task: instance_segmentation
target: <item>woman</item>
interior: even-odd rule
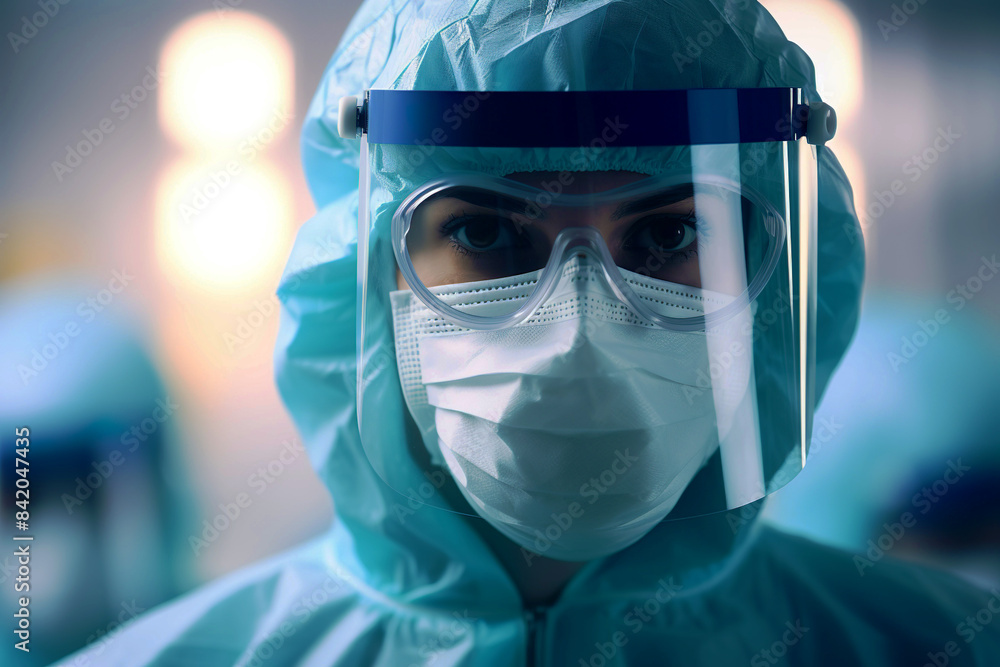
[[[857,324],[864,255],[848,181],[825,142],[835,130],[832,113],[816,96],[811,63],[755,1],[378,2],[365,2],[327,68],[303,132],[304,165],[320,213],[302,228],[279,292],[285,310],[276,358],[279,388],[334,499],[337,518],[329,536],[231,577],[147,616],[94,659],[110,664],[541,665],[995,664],[1000,651],[996,628],[967,623],[996,600],[943,574],[886,560],[860,569],[851,556],[762,526],[755,520],[764,496],[788,482],[803,465],[811,412]]]

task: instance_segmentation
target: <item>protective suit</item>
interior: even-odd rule
[[[663,522],[630,547],[584,565],[551,606],[526,610],[516,586],[473,523],[477,518],[427,505],[411,505],[374,470],[373,453],[361,443],[357,418],[358,214],[359,155],[356,142],[338,138],[335,109],[340,98],[370,88],[441,90],[593,90],[797,86],[814,91],[812,65],[760,6],[751,1],[583,2],[365,2],[329,64],[303,130],[305,172],[320,212],[302,228],[279,291],[284,308],[276,355],[278,385],[307,445],[315,468],[333,496],[337,519],[329,534],[302,548],[245,570],[148,615],[106,647],[99,664],[510,665],[710,665],[925,664],[931,654],[952,664],[988,664],[1000,654],[995,627],[975,618],[1000,611],[1000,594],[982,593],[937,572],[884,561],[860,575],[851,555],[765,528],[755,520],[762,501],[734,511]],[[847,178],[829,150],[820,152],[816,382],[819,395],[855,330],[863,271],[863,251]],[[392,350],[391,327],[381,328],[381,347]],[[399,403],[386,405],[386,422],[398,419]]]

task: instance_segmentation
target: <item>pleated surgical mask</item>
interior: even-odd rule
[[[641,538],[671,511],[690,481],[719,446],[721,431],[744,402],[750,377],[749,363],[734,364],[724,380],[706,389],[712,350],[726,345],[739,335],[738,319],[708,332],[670,331],[642,321],[611,290],[599,269],[576,257],[564,265],[558,283],[545,303],[522,324],[499,330],[464,330],[429,310],[406,289],[391,293],[398,367],[404,396],[434,463],[447,468],[471,506],[497,530],[526,549],[560,560],[588,560],[619,551]],[[491,302],[521,298],[534,276],[530,275],[440,289],[455,308],[489,309]],[[622,272],[640,295],[681,310],[709,298],[723,305],[733,298]]]

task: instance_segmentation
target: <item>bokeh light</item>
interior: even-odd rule
[[[170,34],[163,47],[159,66],[164,78],[158,108],[161,123],[169,137],[189,149],[208,149],[237,144],[267,125],[276,114],[290,114],[293,110],[293,59],[291,47],[282,33],[269,22],[248,12],[231,11],[222,19],[213,12],[199,14],[184,22]]]
[[[864,163],[858,148],[858,116],[862,103],[864,82],[861,31],[854,14],[838,0],[762,0],[762,4],[774,17],[788,39],[800,46],[809,56],[815,67],[817,88],[822,98],[837,110],[839,127],[838,132],[831,145],[852,185],[855,204],[859,211],[864,208],[867,185]]]
[[[165,274],[205,289],[231,289],[245,291],[254,287],[261,281],[272,279],[287,256],[292,238],[294,209],[291,189],[280,173],[265,162],[241,165],[238,174],[228,172],[223,164],[207,164],[178,160],[169,166],[161,176],[156,195],[156,245],[158,258]]]
[[[862,55],[861,32],[853,13],[837,0],[762,0],[762,4],[773,15],[788,39],[794,42],[806,51],[815,66],[818,91],[825,101],[836,108],[840,122],[846,122],[853,118],[860,106],[862,95]]]

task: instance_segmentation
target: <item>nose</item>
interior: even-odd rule
[[[601,233],[593,227],[571,227],[563,230],[556,236],[548,266],[553,276],[559,272],[557,268],[569,262],[603,268],[603,281],[610,290],[622,301],[629,303],[631,299],[621,277],[620,271],[614,261]]]
[[[610,270],[614,268],[615,264],[605,241],[600,231],[592,227],[571,227],[562,230],[556,237],[552,250],[552,259],[561,263],[573,258],[584,260],[592,260],[599,264],[603,264]]]

